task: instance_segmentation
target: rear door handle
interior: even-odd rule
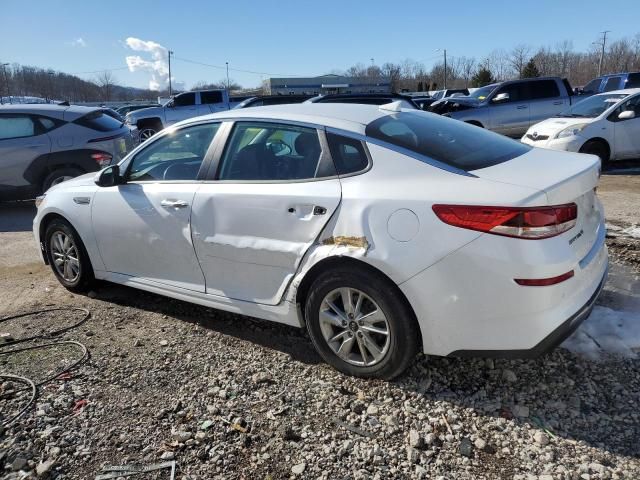
[[[169,208],[183,208],[188,207],[189,204],[186,201],[170,199],[165,199],[161,201],[161,206]]]
[[[327,211],[325,207],[319,206],[315,206],[313,210],[313,215],[319,216],[317,215],[322,215],[326,214]]]
[[[520,105],[516,107],[516,108],[520,110],[522,109],[526,109],[527,107],[527,105]]]
[[[565,103],[562,101],[556,101],[552,103],[555,105],[562,105]]]

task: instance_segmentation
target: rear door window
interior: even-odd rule
[[[526,101],[530,99],[529,96],[527,85],[525,84],[529,82],[519,82],[505,85],[499,88],[493,98],[502,93],[508,93],[509,97],[508,101],[503,101],[497,104],[520,102]]]
[[[541,80],[537,81],[533,81],[529,82],[529,88],[532,101],[542,99],[559,97],[560,93],[557,84],[554,80]]]
[[[428,158],[461,170],[468,171],[484,168],[505,162],[528,152],[531,148],[521,143],[498,134],[459,121],[421,112],[404,112],[397,114],[384,116],[368,124],[365,131],[366,135],[425,157],[425,163],[429,163]]]
[[[8,139],[17,138],[29,137],[37,135],[36,126],[32,118],[28,115],[11,114],[13,115],[0,115],[0,140],[4,140]]]
[[[640,87],[640,73],[633,73],[629,74],[624,88],[636,88]]]
[[[615,90],[619,89],[621,77],[617,76],[618,77],[612,77],[608,78],[605,84],[603,91],[606,92]]]
[[[223,96],[221,91],[200,91],[201,100],[201,104],[215,104],[223,102]]]
[[[75,124],[101,132],[106,132],[119,129],[123,125],[121,121],[116,119],[111,116],[106,114],[101,111],[94,111],[73,121]]]

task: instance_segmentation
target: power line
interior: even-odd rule
[[[112,71],[128,69],[128,65],[123,67],[107,68],[93,71],[75,72],[71,72],[66,74],[73,75],[86,74],[101,73],[107,71]]]
[[[243,73],[247,73],[259,75],[277,76],[288,77],[304,77],[299,75],[294,75],[281,73],[265,72],[256,71],[240,69],[229,67],[229,70]],[[224,70],[228,67],[221,65],[215,65],[196,61],[187,59],[180,57],[174,55],[173,59],[179,60],[184,62],[219,69]]]

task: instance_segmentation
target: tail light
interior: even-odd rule
[[[111,155],[107,153],[102,152],[100,153],[95,153],[91,154],[91,158],[101,167],[104,167],[109,166],[112,160],[112,156]]]
[[[549,286],[557,284],[569,279],[574,276],[574,271],[572,270],[561,275],[555,277],[534,279],[515,279],[516,283],[522,286]]]
[[[454,226],[499,235],[523,239],[543,239],[559,235],[569,230],[575,226],[577,218],[577,207],[575,203],[554,206],[538,207],[514,207],[480,206],[448,205],[437,204],[432,207],[437,217],[445,223]]]

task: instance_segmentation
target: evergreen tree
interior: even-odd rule
[[[521,78],[532,78],[539,77],[540,73],[536,66],[536,64],[535,63],[533,59],[534,58],[530,59],[528,63],[527,63],[522,71]]]
[[[496,82],[490,70],[485,67],[480,67],[471,79],[471,87],[481,87]]]

